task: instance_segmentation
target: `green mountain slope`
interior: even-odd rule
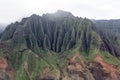
[[[119,48],[120,44],[120,20],[99,20],[95,21],[96,26],[98,30],[98,32],[103,39],[104,43],[108,46],[108,50],[112,55],[116,56],[120,56],[120,51],[119,53],[120,47]]]
[[[108,48],[100,34],[98,33],[96,28],[92,21],[86,18],[85,19],[73,16],[70,12],[66,12],[60,10],[53,14],[45,14],[41,16],[35,15],[35,14],[29,17],[25,18],[20,22],[16,22],[9,25],[2,34],[1,38],[0,49],[0,79],[7,80],[119,80],[120,72],[120,62],[119,57],[115,57],[115,56],[110,54]],[[1,78],[1,75],[5,75],[3,76]]]

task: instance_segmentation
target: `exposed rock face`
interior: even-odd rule
[[[68,77],[66,79],[68,80],[70,77],[70,79],[75,80],[119,80],[120,75],[120,71],[117,70],[116,66],[105,62],[102,58],[101,56],[97,55],[93,61],[91,62],[88,63],[90,64],[86,64],[84,60],[82,58],[79,53],[76,53],[72,58],[68,59],[67,60],[67,65],[68,63],[66,70],[62,71],[65,73],[63,73],[64,75],[67,71],[69,78]],[[78,58],[82,60],[79,62],[76,61],[77,57]],[[63,80],[65,77],[66,76],[63,76]]]
[[[79,58],[81,59],[79,53],[76,53],[72,58],[68,60],[68,64],[67,71],[71,78],[72,79],[80,80],[84,80],[84,76],[83,72],[84,68],[83,67],[84,65],[82,61],[80,62],[78,62],[74,59]],[[82,62],[82,63],[81,64],[81,62]]]
[[[3,58],[1,58],[0,61],[0,69],[6,69],[8,65],[7,60]]]
[[[15,78],[13,68],[9,66],[8,62],[6,58],[0,58],[0,79],[5,80],[6,80],[6,76],[10,76],[9,77],[10,80],[14,80],[14,76]]]
[[[0,23],[0,33],[2,33],[6,27],[5,25],[1,25]]]
[[[0,60],[0,79],[4,79],[3,80],[5,79],[5,75],[7,74],[5,74],[7,66],[8,66],[6,59],[2,58]]]
[[[97,56],[96,56],[92,64],[92,67],[89,68],[90,71],[93,75],[95,79],[96,80],[119,80],[119,78],[120,72],[118,71],[116,66],[111,64],[106,63],[102,58],[103,57]]]

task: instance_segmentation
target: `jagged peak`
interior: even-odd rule
[[[33,14],[29,17],[38,17],[38,15],[34,14]]]
[[[30,19],[35,19],[40,17],[40,16],[36,14],[32,14],[29,18]]]
[[[74,16],[73,15],[73,14],[69,12],[61,10],[57,10],[56,13],[53,14],[64,15]]]
[[[42,15],[45,17],[58,18],[70,17],[74,17],[75,16],[71,13],[66,11],[60,10],[58,10],[54,13],[47,13]]]

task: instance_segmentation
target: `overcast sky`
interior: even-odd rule
[[[41,14],[45,13],[51,13],[55,12],[59,9],[73,13],[73,15],[81,17],[86,17],[92,19],[116,19],[120,18],[120,0],[0,0],[0,23],[6,23],[8,24],[12,22],[19,21],[21,18],[29,16],[33,14],[43,15]]]

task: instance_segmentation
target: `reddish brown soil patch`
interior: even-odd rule
[[[71,78],[71,79],[75,80],[73,79],[78,80],[82,80],[84,77],[83,73],[84,69],[83,65],[84,67],[84,61],[82,57],[79,52],[76,52],[73,56],[73,57],[67,59],[67,65],[68,63],[67,69],[67,73],[68,71],[69,75]],[[80,61],[76,60],[79,59],[80,59]]]
[[[2,75],[8,75],[11,80],[14,80],[14,71],[13,68],[9,66],[9,64],[8,64],[8,58],[7,57],[4,57],[4,58],[0,58],[0,71],[1,71],[1,73],[0,76]],[[0,77],[0,78],[2,78]]]
[[[117,71],[117,70],[115,66],[116,65],[109,64],[104,61],[101,56],[96,56],[94,60],[96,62],[100,63],[103,67],[108,73],[111,72]]]
[[[40,80],[54,80],[54,76],[52,72],[51,72],[49,67],[48,66],[44,67],[43,72],[43,74],[41,76]]]
[[[93,62],[94,70],[96,68],[96,70],[99,70],[95,72],[99,72],[99,73],[102,73],[104,77],[104,76],[110,80],[120,80],[118,78],[120,74],[120,72],[116,69],[116,66],[112,64],[110,64],[104,61],[101,56],[98,55],[96,56]],[[101,71],[100,70],[101,70]],[[99,71],[100,71],[100,72]]]
[[[6,69],[8,65],[7,60],[3,58],[0,58],[0,69]]]
[[[79,52],[76,52],[72,58],[68,58],[67,61],[69,71],[70,70],[75,70],[82,71],[82,68],[81,63],[83,66],[84,62],[85,61],[83,61],[81,56],[80,56]],[[81,61],[76,61],[77,58],[81,59],[79,60]]]
[[[49,73],[50,70],[49,67],[46,66],[44,69],[43,73],[45,74]]]

